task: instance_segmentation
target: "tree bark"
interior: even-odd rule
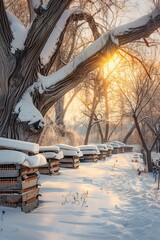
[[[55,104],[55,123],[56,123],[58,130],[57,128],[57,133],[62,137],[66,136],[65,135],[65,131],[64,116],[64,97],[60,98]]]
[[[16,50],[14,54],[11,51],[11,42],[13,38],[8,19],[4,7],[3,1],[1,0],[0,3],[0,53],[0,128],[0,136],[5,137],[38,142],[42,130],[39,126],[39,122],[38,121],[31,125],[26,122],[17,122],[17,116],[14,112],[16,104],[20,101],[21,97],[28,88],[32,88],[34,84],[37,86],[40,80],[38,77],[39,62],[40,54],[44,47],[53,29],[65,10],[70,4],[71,0],[60,0],[50,1],[47,9],[42,12],[38,10],[25,41],[23,50]],[[78,64],[70,73],[42,92],[36,86],[31,93],[34,105],[42,114],[44,116],[50,107],[67,92],[75,87],[85,78],[86,74],[100,66],[104,58],[108,58],[113,55],[117,48],[123,45],[137,40],[141,38],[146,38],[157,29],[160,27],[160,14],[155,13],[147,16],[148,22],[139,26],[133,26],[125,31],[121,32],[117,31],[118,33],[113,36],[111,31],[101,38],[103,44],[96,48],[94,53],[88,56],[88,58]],[[114,38],[118,40],[118,44],[113,40]]]
[[[125,136],[123,140],[123,141],[126,145],[128,139],[132,134],[136,127],[134,124]]]
[[[93,89],[94,93],[93,99],[92,101],[92,105],[89,118],[89,122],[87,128],[86,135],[84,140],[84,144],[87,145],[89,140],[89,136],[91,131],[91,129],[93,125],[93,120],[95,115],[95,111],[97,107],[99,100],[99,94],[98,89],[96,85],[94,85],[94,91]],[[98,80],[98,75],[97,78]]]
[[[147,163],[148,172],[152,172],[152,161],[151,154],[151,150],[146,150],[148,151],[144,150],[146,151]]]
[[[146,157],[147,157],[146,161],[147,167],[148,172],[152,172],[152,167],[151,154],[152,148],[150,149],[148,148],[144,138],[141,130],[139,124],[138,120],[136,115],[134,113],[133,118],[134,119],[136,128],[142,143],[142,147],[143,146],[146,153]]]

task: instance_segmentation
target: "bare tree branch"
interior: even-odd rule
[[[137,60],[143,67],[149,78],[151,79],[151,77],[144,63],[142,62],[144,61],[142,61],[137,57],[125,50],[121,48],[118,49],[120,50],[131,57],[132,58]],[[124,57],[120,52],[118,53],[123,57]]]
[[[53,47],[51,48],[50,46],[50,58],[48,63],[43,66],[43,64],[41,60],[43,59],[43,56],[44,54],[46,58],[46,53],[45,48],[48,48],[48,45],[53,45],[53,40],[51,44],[51,42],[50,37],[45,45],[42,52],[40,56],[41,73],[47,75],[56,58],[58,52],[61,46],[63,38],[67,28],[67,26],[73,22],[77,22],[79,21],[86,20],[88,23],[94,37],[94,39],[97,39],[100,35],[95,21],[93,17],[88,13],[87,13],[80,9],[75,9],[77,10],[68,10],[67,9],[67,14],[65,14],[66,12],[66,11],[65,11],[57,23],[56,28],[57,29],[61,29],[61,31],[58,35],[56,29],[54,34],[54,29],[52,33],[52,34],[55,40],[55,36],[56,34],[59,36],[56,36],[56,40]],[[65,20],[65,25],[63,22],[63,27],[62,29],[61,18],[62,18],[64,22],[64,18]],[[75,29],[75,33],[73,37],[75,38],[76,36],[76,30],[78,29]],[[51,49],[53,48],[54,50]],[[52,56],[51,54],[52,51]]]
[[[46,103],[45,109],[48,109],[56,100],[74,87],[80,82],[81,82],[86,74],[93,70],[101,64],[102,64],[102,60],[105,56],[106,61],[117,49],[119,47],[123,45],[137,40],[141,38],[147,37],[153,32],[160,27],[160,12],[159,10],[160,6],[158,5],[153,12],[126,26],[120,27],[115,29],[111,31],[99,38],[96,42],[92,44],[82,53],[71,62],[62,69],[60,71],[66,72],[66,70],[70,65],[70,70],[64,78],[64,76],[55,83],[54,77],[57,79],[58,72],[53,75],[53,79],[54,85],[51,84],[45,91],[45,95]],[[118,39],[119,45],[115,44],[113,38]],[[81,59],[81,61],[78,61],[78,58]],[[55,93],[53,96],[53,92]],[[41,110],[44,111],[44,109]],[[92,48],[92,53],[91,51]],[[43,88],[44,90],[44,85]]]
[[[33,1],[31,0],[27,0],[29,9],[30,17],[30,23],[35,19],[36,15],[34,10]]]
[[[2,52],[6,55],[8,55],[10,52],[10,44],[12,40],[13,37],[12,34],[8,19],[6,13],[3,0],[1,0],[0,3],[0,52],[4,51]]]

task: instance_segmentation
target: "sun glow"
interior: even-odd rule
[[[113,71],[116,70],[116,69],[118,66],[121,60],[121,56],[119,54],[115,53],[104,65],[104,76],[105,78],[108,74],[108,73]]]

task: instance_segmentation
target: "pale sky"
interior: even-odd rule
[[[128,0],[128,3],[125,5],[127,6],[129,10],[126,14],[126,16],[124,16],[124,18],[127,17],[129,22],[129,19],[132,20],[136,19],[150,12],[152,7],[153,7],[153,5],[152,0]]]

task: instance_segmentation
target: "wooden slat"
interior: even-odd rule
[[[51,169],[51,174],[56,175],[60,174],[59,173],[59,169],[55,171],[56,170]]]
[[[79,166],[79,162],[75,163],[63,163],[59,166],[61,167],[68,168],[78,168]]]
[[[54,166],[50,168],[48,166],[47,168],[43,167],[39,168],[40,175],[41,174],[53,174],[58,172],[59,170],[59,164],[58,166]]]
[[[74,163],[79,162],[79,158],[74,159],[70,158],[64,158],[60,160],[60,163]]]
[[[51,161],[50,164],[51,167],[56,166],[58,166],[60,162],[59,160],[55,161]]]
[[[13,194],[0,194],[0,202],[7,202],[18,203],[21,199],[21,195],[12,193]]]
[[[97,158],[93,158],[89,157],[91,158],[84,158],[86,157],[80,159],[81,162],[97,162]]]
[[[0,178],[4,178],[5,176],[5,178],[14,177],[18,177],[19,175],[19,170],[0,170]]]
[[[16,190],[21,189],[21,185],[22,187],[21,183],[17,182],[16,183],[12,183],[8,181],[7,183],[7,181],[3,183],[0,183],[0,191],[3,191],[10,190],[8,191],[12,190]]]
[[[38,176],[34,176],[36,177],[29,178],[22,182],[22,189],[24,189],[32,187],[37,185],[38,181]]]
[[[27,177],[23,182],[21,178],[11,179],[0,179],[0,191],[3,190],[3,191],[6,190],[19,190],[29,188],[37,185],[38,180],[38,176],[36,173],[35,175],[30,177],[29,176],[25,176]]]
[[[112,150],[108,150],[107,153],[107,157],[113,156],[112,155]]]
[[[50,172],[49,173],[49,168],[47,167],[45,168],[44,166],[43,168],[39,168],[40,175],[41,174],[49,174]]]
[[[28,203],[24,205],[21,207],[21,211],[26,212],[24,213],[28,213],[35,209],[39,204],[39,200],[37,198],[36,200],[30,203]]]
[[[52,173],[59,171],[60,168],[59,165],[57,166],[52,167],[48,170]]]
[[[74,160],[72,159],[78,160],[80,158],[77,156],[66,156],[65,154],[64,159],[69,159]]]
[[[95,155],[83,155],[83,158],[88,159],[97,159],[98,155],[96,154],[97,155],[93,154]]]
[[[112,152],[112,154],[118,154],[119,153],[119,149],[113,149]]]
[[[16,169],[16,164],[0,164],[0,170],[16,170],[17,168]]]
[[[16,204],[23,202],[24,202],[28,200],[37,196],[39,192],[39,190],[37,186],[36,188],[29,190],[28,191],[21,194],[12,193],[10,194],[0,194],[0,202],[7,202],[18,203]]]
[[[37,173],[38,172],[38,168],[23,168],[22,170],[21,168],[20,175],[23,177],[25,175]]]
[[[0,202],[0,206],[12,207],[13,209],[13,207],[16,208],[17,206],[17,204],[16,203],[8,202]]]
[[[39,192],[39,188],[37,187],[33,189],[26,192],[21,195],[22,197],[22,202],[25,202],[29,200],[29,199],[36,198],[38,196]]]

